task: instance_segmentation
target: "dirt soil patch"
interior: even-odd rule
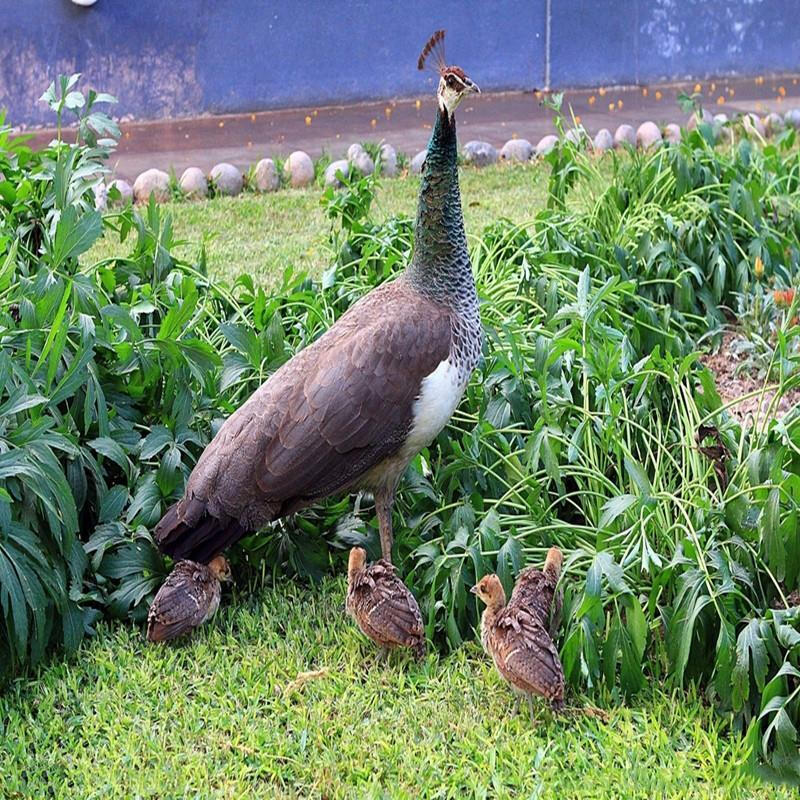
[[[800,403],[800,389],[795,389],[786,393],[773,405],[777,387],[772,383],[765,384],[764,380],[746,372],[735,374],[741,358],[731,350],[731,345],[737,337],[736,331],[726,331],[719,352],[702,356],[701,361],[714,374],[718,392],[724,404],[733,403],[728,409],[731,415],[743,424],[750,425],[756,423],[760,429],[772,418],[781,418]]]

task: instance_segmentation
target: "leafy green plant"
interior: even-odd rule
[[[677,102],[682,111],[687,114],[695,114],[698,120],[703,120],[703,105],[702,101],[703,97],[701,92],[694,92],[690,94],[681,91],[677,96]]]
[[[748,430],[731,418],[697,352],[697,340],[725,324],[724,309],[751,286],[752,264],[761,261],[764,278],[791,287],[798,276],[800,158],[788,139],[758,150],[745,141],[721,153],[697,130],[673,148],[612,159],[610,177],[582,150],[565,142],[549,162],[552,202],[526,227],[498,220],[472,241],[471,253],[487,336],[483,362],[448,430],[412,462],[398,500],[397,550],[408,580],[420,601],[430,638],[452,649],[474,634],[480,608],[467,590],[480,575],[495,570],[508,590],[519,570],[556,542],[566,553],[564,624],[558,638],[570,686],[630,698],[651,680],[680,688],[696,682],[753,745],[753,760],[773,775],[795,780],[797,771],[790,752],[798,724],[796,617],[788,602],[800,579],[797,521],[800,498],[800,413]],[[4,212],[0,237],[0,550],[4,664],[36,660],[54,641],[73,646],[101,613],[141,618],[165,568],[147,532],[178,495],[195,460],[222,420],[294,352],[317,338],[368,289],[398,274],[411,257],[413,223],[405,217],[378,223],[370,216],[378,178],[352,176],[341,191],[324,191],[331,266],[318,281],[288,269],[269,295],[247,275],[226,288],[207,279],[202,249],[195,264],[177,260],[171,220],[154,204],[101,218],[90,200],[93,177],[102,166],[100,145],[57,143],[38,155],[3,130],[0,168],[14,192],[0,189]],[[375,552],[377,525],[370,498],[332,500],[245,540],[234,554],[240,575],[282,571],[316,580],[355,542]],[[797,325],[779,330],[777,398],[798,387]],[[132,243],[129,256],[87,264],[80,261],[102,232]]]
[[[109,145],[86,132],[108,128],[92,105],[99,96],[77,100],[76,80],[62,80],[57,110],[78,110],[79,144],[58,141],[36,154],[2,130],[0,166],[11,188],[3,194],[0,269],[0,607],[2,614],[0,664],[5,675],[20,664],[39,661],[50,643],[60,643],[72,651],[101,613],[144,615],[147,600],[164,573],[147,532],[159,513],[163,497],[172,494],[211,435],[211,422],[231,408],[209,377],[221,362],[217,352],[220,312],[237,313],[236,303],[224,292],[210,290],[202,261],[194,266],[174,259],[171,222],[153,202],[142,214],[129,208],[104,220],[94,206],[93,188],[102,172]],[[86,265],[80,260],[105,230],[133,243],[131,257]]]
[[[168,186],[170,198],[174,201],[180,201],[185,199],[186,195],[181,186],[173,167],[170,167],[168,174],[169,177]]]
[[[397,151],[397,167],[400,174],[404,173],[408,171],[410,167],[410,162],[411,160],[408,154],[403,151]]]
[[[116,104],[116,99],[112,95],[91,90],[85,95],[75,88],[80,78],[80,72],[69,76],[61,75],[57,82],[52,82],[39,101],[46,103],[57,116],[57,137],[60,142],[65,111],[72,114],[77,124],[77,136],[76,143],[86,145],[91,148],[99,146],[113,147],[121,134],[117,125],[105,112],[94,109],[95,103]]]
[[[323,150],[320,155],[313,161],[314,171],[314,180],[318,185],[322,185],[325,171],[332,161],[331,154],[324,149]]]

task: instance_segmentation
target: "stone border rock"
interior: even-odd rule
[[[178,182],[162,170],[148,169],[139,175],[132,186],[124,180],[116,179],[95,189],[97,207],[105,211],[109,206],[148,202],[152,196],[156,202],[164,202],[177,193],[189,199],[202,199],[212,195],[237,196],[245,189],[261,193],[278,191],[283,183],[295,187],[307,187],[317,180],[318,174],[311,157],[303,151],[293,151],[282,164],[269,158],[262,158],[244,175],[233,165],[226,163],[216,164],[206,176],[197,166],[186,169]],[[581,125],[567,130],[562,137],[575,146],[589,148],[599,156],[615,148],[626,147],[645,150],[680,144],[686,130],[691,131],[704,124],[717,142],[724,140],[733,141],[734,135],[759,139],[779,135],[788,128],[800,129],[800,108],[787,110],[783,116],[771,111],[762,117],[752,113],[743,113],[731,120],[724,114],[713,115],[704,108],[700,117],[693,113],[683,127],[673,122],[660,126],[650,120],[642,122],[636,129],[627,123],[619,125],[613,135],[608,129],[601,129],[593,136]],[[324,187],[342,188],[343,184],[338,176],[369,175],[377,172],[383,177],[391,178],[400,174],[399,164],[404,160],[408,174],[416,175],[421,173],[427,150],[420,151],[412,158],[400,157],[392,144],[382,142],[369,150],[358,142],[348,148],[346,157],[329,162],[321,176]],[[499,151],[489,141],[469,140],[462,148],[463,162],[476,168],[502,163],[517,164],[540,160],[558,146],[561,140],[558,135],[548,134],[540,139],[535,147],[527,139],[515,137],[507,141]]]

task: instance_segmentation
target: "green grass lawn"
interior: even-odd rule
[[[328,265],[325,244],[330,226],[320,202],[321,188],[306,190],[285,189],[269,195],[244,194],[236,198],[220,197],[208,201],[171,203],[166,206],[173,215],[176,238],[187,242],[186,247],[176,249],[177,253],[189,259],[195,258],[201,242],[206,241],[209,269],[215,277],[230,280],[245,272],[265,286],[272,285],[288,266],[318,274]],[[547,185],[547,170],[538,165],[509,167],[499,166],[482,170],[464,169],[461,174],[461,190],[467,234],[479,235],[485,226],[502,216],[518,223],[528,222],[543,207]],[[382,181],[373,212],[378,221],[394,215],[414,216],[419,182],[415,176],[401,179]],[[114,234],[108,235],[83,257],[87,263],[109,256],[127,254],[130,249],[129,241],[121,245]]]
[[[397,654],[386,664],[374,665],[375,651],[343,613],[344,581],[330,579],[321,587],[263,583],[226,596],[219,617],[190,639],[173,646],[148,646],[139,627],[122,623],[106,625],[67,662],[59,655],[31,676],[18,679],[0,697],[0,798],[464,797],[789,798],[790,790],[760,784],[737,768],[745,758],[744,744],[694,693],[652,687],[629,704],[609,698],[599,701],[610,712],[609,722],[573,716],[554,718],[543,708],[534,727],[527,716],[511,716],[512,696],[474,641],[444,658],[433,654],[420,666]],[[316,189],[171,205],[177,238],[188,240],[191,256],[208,231],[209,268],[215,276],[231,279],[245,271],[267,286],[288,265],[317,273],[327,265],[324,245],[328,227]],[[461,188],[468,236],[499,217],[527,222],[544,206],[547,170],[536,166],[463,171]],[[377,217],[414,213],[418,180],[384,181],[378,195]],[[88,261],[130,250],[108,236],[86,255]],[[286,687],[306,670],[328,670],[326,674],[287,694]]]
[[[553,717],[542,707],[535,727],[525,715],[512,715],[513,697],[474,641],[446,658],[431,655],[420,665],[397,653],[385,664],[375,665],[375,650],[343,613],[344,580],[327,580],[321,587],[307,588],[288,582],[226,597],[219,617],[189,640],[172,646],[148,646],[140,629],[127,625],[106,626],[67,663],[57,661],[29,679],[20,679],[0,699],[0,797],[73,798],[407,797],[790,798],[791,791],[758,784],[734,767],[744,756],[741,739],[724,735],[724,724],[691,693],[651,691],[629,705],[608,702],[609,722],[583,717]],[[325,669],[328,673],[289,693],[286,688],[300,672]]]

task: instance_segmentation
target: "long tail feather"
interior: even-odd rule
[[[183,558],[206,563],[244,535],[247,531],[235,520],[221,520],[204,511],[199,515],[192,515],[197,521],[192,524],[185,515],[181,514],[180,504],[176,503],[168,509],[156,527],[155,532],[156,543],[161,551],[175,558]]]

